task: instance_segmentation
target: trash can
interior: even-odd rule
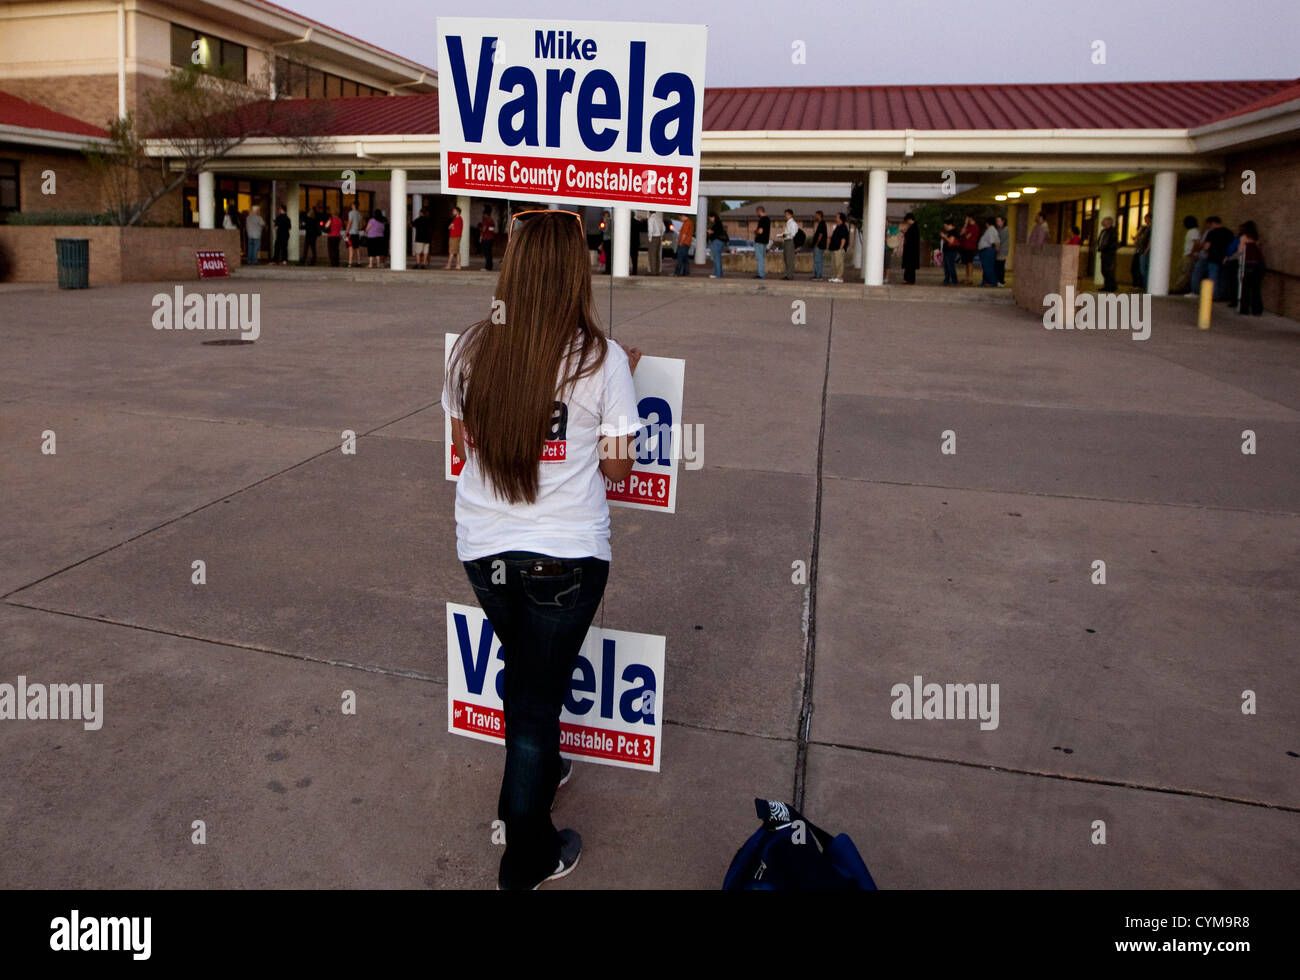
[[[74,289],[89,288],[89,240],[84,238],[57,238],[55,242],[58,274],[58,286],[62,289]]]

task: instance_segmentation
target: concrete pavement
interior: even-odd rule
[[[682,472],[676,516],[614,511],[614,564],[601,624],[667,636],[664,769],[658,776],[584,764],[559,799],[555,819],[584,833],[583,865],[555,888],[714,888],[754,823],[751,798],[806,792],[806,814],[829,830],[850,832],[882,887],[1294,887],[1300,879],[1298,525],[1300,330],[1291,321],[1219,313],[1209,333],[1196,332],[1192,303],[1157,301],[1152,337],[1050,331],[989,289],[978,302],[866,299],[861,285],[721,283],[697,278],[618,284],[613,335],[648,352],[686,358],[686,421],[704,425],[704,469]],[[453,487],[442,479],[441,337],[488,313],[493,276],[385,273],[344,282],[289,268],[203,288],[261,293],[263,335],[251,346],[202,346],[193,334],[151,329],[151,297],[172,284],[0,291],[0,472],[9,519],[0,531],[0,678],[104,683],[105,724],[93,732],[74,722],[0,721],[0,830],[7,842],[0,887],[494,887],[497,852],[490,840],[502,751],[446,732],[444,603],[474,601],[454,554]],[[999,685],[999,721],[895,719],[892,686],[924,682]],[[811,588],[790,581],[793,561],[810,562]],[[338,452],[341,429],[358,433],[356,456]],[[208,585],[190,585],[190,562],[207,562]],[[339,712],[341,691],[357,692],[357,715]],[[208,844],[190,843],[193,820],[206,821]],[[1241,430],[1256,432],[1257,454],[1241,454]],[[57,455],[40,454],[44,430],[57,432]],[[807,324],[791,324],[793,301],[805,301]],[[1257,714],[1241,713],[1243,691],[1255,692]],[[1097,559],[1106,561],[1107,584],[1091,584]],[[607,280],[597,280],[598,309],[608,311]]]

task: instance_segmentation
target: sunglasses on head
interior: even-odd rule
[[[510,235],[514,234],[516,223],[522,223],[538,215],[547,214],[566,214],[572,216],[578,223],[581,230],[582,226],[582,217],[576,212],[565,210],[536,209],[532,210],[519,212],[512,216],[510,228]]]

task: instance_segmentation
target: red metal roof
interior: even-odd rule
[[[107,132],[100,128],[34,103],[29,102],[4,92],[0,92],[0,125],[4,125],[90,137],[107,137]]]
[[[704,131],[852,130],[1183,129],[1268,104],[1300,86],[1295,80],[1261,80],[1257,81],[1134,83],[816,87],[800,88],[711,88],[704,92]],[[272,132],[293,131],[295,119],[319,136],[436,134],[438,130],[438,95],[425,94],[408,96],[281,100],[274,108]]]
[[[1300,98],[1300,81],[1295,81],[1262,98],[1224,113],[1208,121],[1216,121],[1246,114],[1286,103]]]
[[[1183,129],[1238,111],[1241,107],[1271,96],[1295,83],[1292,79],[1259,81],[1053,84],[860,86],[796,88],[715,88],[705,91],[703,131],[856,130]]]

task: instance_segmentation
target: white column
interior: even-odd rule
[[[1147,290],[1153,296],[1168,296],[1173,253],[1175,206],[1178,173],[1171,171],[1163,171],[1156,173],[1152,201],[1152,225]]]
[[[863,264],[863,239],[862,228],[854,229],[850,224],[851,247],[852,255],[851,260],[853,269],[861,269]]]
[[[613,223],[611,243],[612,255],[612,276],[625,278],[630,275],[631,207],[619,205],[612,208],[612,219]]]
[[[472,202],[470,196],[457,196],[457,205],[460,209],[463,223],[460,250],[459,264],[463,268],[469,268],[471,250],[470,245],[470,215]]]
[[[705,246],[709,224],[709,199],[707,195],[697,194],[697,210],[695,240],[695,253],[694,264],[703,266],[708,260],[707,250]]]
[[[295,264],[301,257],[301,237],[303,233],[299,226],[299,215],[300,185],[298,181],[287,182],[284,201],[291,224],[287,252],[287,260]]]
[[[1113,230],[1118,234],[1119,228],[1116,211],[1117,205],[1117,191],[1113,185],[1105,185],[1100,190],[1098,196],[1098,208],[1094,223],[1094,241],[1101,228],[1102,220],[1107,217],[1113,218]],[[1101,286],[1104,282],[1099,253],[1094,252],[1094,283]]]
[[[864,267],[864,280],[867,285],[882,285],[883,279],[888,177],[887,170],[874,169],[869,172],[864,212],[865,240],[863,257]]]
[[[215,220],[215,174],[209,170],[203,170],[198,173],[198,188],[199,228],[204,229],[213,229],[217,227]]]
[[[390,174],[390,236],[389,240],[390,254],[390,269],[403,272],[407,267],[407,234],[408,220],[406,195],[407,171],[403,169],[393,169]]]

